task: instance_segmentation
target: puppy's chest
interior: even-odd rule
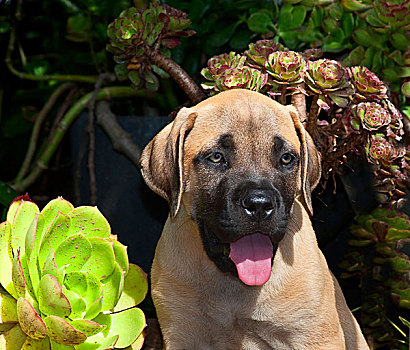
[[[214,344],[216,349],[261,349],[279,349],[283,350],[290,349],[303,349],[305,340],[303,334],[309,334],[309,323],[304,321],[304,317],[299,312],[295,312],[275,303],[275,301],[261,300],[255,295],[250,294],[244,297],[243,293],[232,293],[232,289],[230,293],[224,293],[219,290],[219,299],[207,293],[204,293],[200,303],[203,314],[208,320],[202,324],[208,328],[208,334],[213,334],[213,339],[220,345]]]

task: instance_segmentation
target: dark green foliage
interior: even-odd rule
[[[189,1],[169,0],[166,3],[187,13],[192,22],[191,28],[196,32],[195,36],[186,40],[181,40],[181,45],[173,50],[172,57],[178,64],[181,64],[188,73],[195,78],[199,76],[199,72],[206,58],[215,55],[225,52],[234,51],[242,51],[246,49],[250,42],[272,33],[279,9],[275,1],[253,0],[214,0],[210,1],[200,0]]]
[[[410,1],[383,1],[379,0],[374,2],[353,0],[337,1],[303,1],[285,0],[285,5],[281,8],[277,22],[275,37],[282,39],[285,45],[292,49],[303,49],[311,46],[315,47],[320,46],[324,52],[343,54],[345,65],[360,65],[365,66],[380,75],[382,79],[391,84],[394,91],[399,92],[403,79],[409,76],[405,55],[409,45],[407,30],[409,23]]]

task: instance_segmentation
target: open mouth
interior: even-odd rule
[[[216,235],[209,230],[207,225],[201,223],[200,228],[201,237],[206,252],[208,256],[222,272],[230,273],[239,278],[244,284],[252,286],[258,286],[262,285],[268,281],[271,274],[272,264],[279,244],[268,235],[258,231],[245,235],[233,242],[221,242]]]
[[[230,252],[229,257],[235,265],[237,270],[238,276],[242,282],[248,285],[257,286],[262,285],[268,281],[271,275],[272,263],[272,259],[274,255],[274,247],[269,237],[260,233],[252,233],[254,234],[247,235],[230,244]]]

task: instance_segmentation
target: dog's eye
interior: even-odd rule
[[[224,161],[224,155],[223,157],[222,153],[216,152],[211,154],[206,158],[211,162],[216,164],[220,163],[223,163]]]
[[[291,164],[295,157],[290,153],[286,153],[281,156],[280,160],[283,165],[287,165]]]

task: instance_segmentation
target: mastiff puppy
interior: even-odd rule
[[[320,162],[318,153],[300,121],[294,107],[282,105],[259,93],[238,89],[220,93],[191,108],[182,108],[174,121],[165,127],[144,149],[140,162],[143,177],[150,188],[170,202],[170,214],[158,243],[152,268],[152,295],[167,350],[284,349],[308,350],[369,349],[358,325],[347,306],[340,288],[318,247],[309,217],[312,213],[311,192],[320,179]]]

